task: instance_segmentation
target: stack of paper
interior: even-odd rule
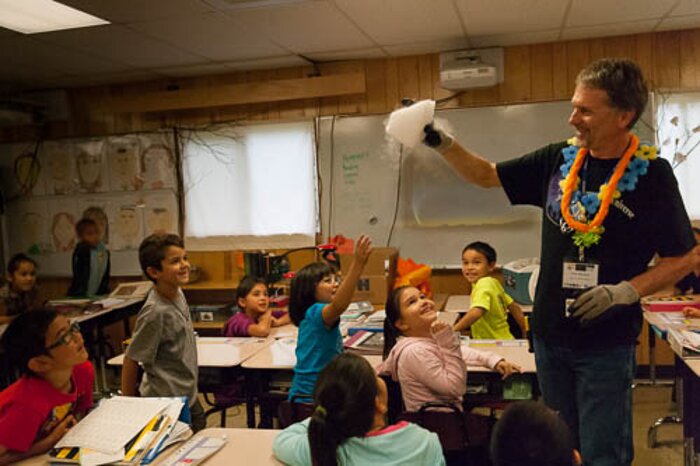
[[[115,397],[101,401],[99,405],[60,440],[50,454],[52,462],[61,462],[78,463],[82,465],[97,465],[111,463],[130,465],[137,464],[147,464],[168,444],[190,434],[189,426],[178,421],[185,402],[185,398],[147,398]]]
[[[691,331],[680,329],[668,329],[667,338],[669,344],[676,354],[684,358],[700,358],[700,334]]]

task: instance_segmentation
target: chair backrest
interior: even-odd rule
[[[388,424],[394,424],[401,418],[401,414],[404,412],[405,408],[402,397],[400,384],[392,379],[390,375],[380,375],[386,384],[388,397],[388,407],[387,418]]]
[[[452,451],[463,450],[470,446],[469,438],[465,419],[465,415],[457,406],[452,403],[444,402],[429,402],[423,404],[418,411],[412,412],[404,412],[400,417],[404,420],[415,423],[428,430],[437,434],[440,440],[443,450],[448,451]]]
[[[304,403],[288,400],[284,400],[279,404],[278,411],[278,417],[280,428],[283,429],[290,425],[303,420],[309,417],[313,414],[314,408],[313,404],[309,403]]]

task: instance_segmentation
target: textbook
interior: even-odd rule
[[[372,332],[383,332],[384,325],[384,321],[370,321],[368,320],[364,322],[348,328],[348,335],[352,336],[361,331]]]
[[[384,333],[362,331],[358,331],[344,342],[344,347],[349,351],[361,354],[372,355],[379,355],[383,354],[384,344]]]
[[[102,401],[95,409],[64,436],[49,453],[51,463],[76,463],[94,465],[104,464],[131,465],[150,463],[163,448],[173,442],[183,440],[191,434],[189,426],[177,420],[185,411],[186,401],[184,397],[168,398],[145,398],[115,397]]]
[[[700,358],[700,334],[686,330],[676,329],[669,329],[667,333],[667,340],[673,351],[682,358]]]
[[[676,312],[681,311],[686,307],[695,307],[700,308],[700,295],[677,295],[673,296],[657,297],[643,299],[642,302],[644,309],[650,312]]]

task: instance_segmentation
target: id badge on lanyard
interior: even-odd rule
[[[562,287],[566,295],[565,304],[565,313],[567,317],[571,316],[569,310],[578,295],[584,290],[597,286],[599,278],[599,264],[591,260],[586,261],[581,250],[577,260],[564,260],[562,270]]]

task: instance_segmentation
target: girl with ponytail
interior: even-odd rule
[[[466,391],[466,365],[487,367],[502,374],[504,378],[514,372],[520,372],[520,368],[493,353],[480,351],[467,347],[461,349],[459,338],[450,325],[438,320],[434,303],[415,287],[406,286],[395,289],[386,304],[386,316],[384,324],[385,347],[384,352],[384,361],[378,370],[380,374],[387,374],[400,383],[403,400],[407,411],[417,411],[424,403],[434,401],[450,402],[461,408],[463,395]]]
[[[277,435],[273,445],[273,452],[278,459],[287,465],[337,466],[378,464],[389,465],[445,465],[444,459],[439,441],[436,435],[405,421],[386,427],[387,389],[382,379],[378,378],[367,360],[360,356],[350,353],[344,353],[332,360],[320,373],[314,392],[314,412],[310,418],[290,426]]]

